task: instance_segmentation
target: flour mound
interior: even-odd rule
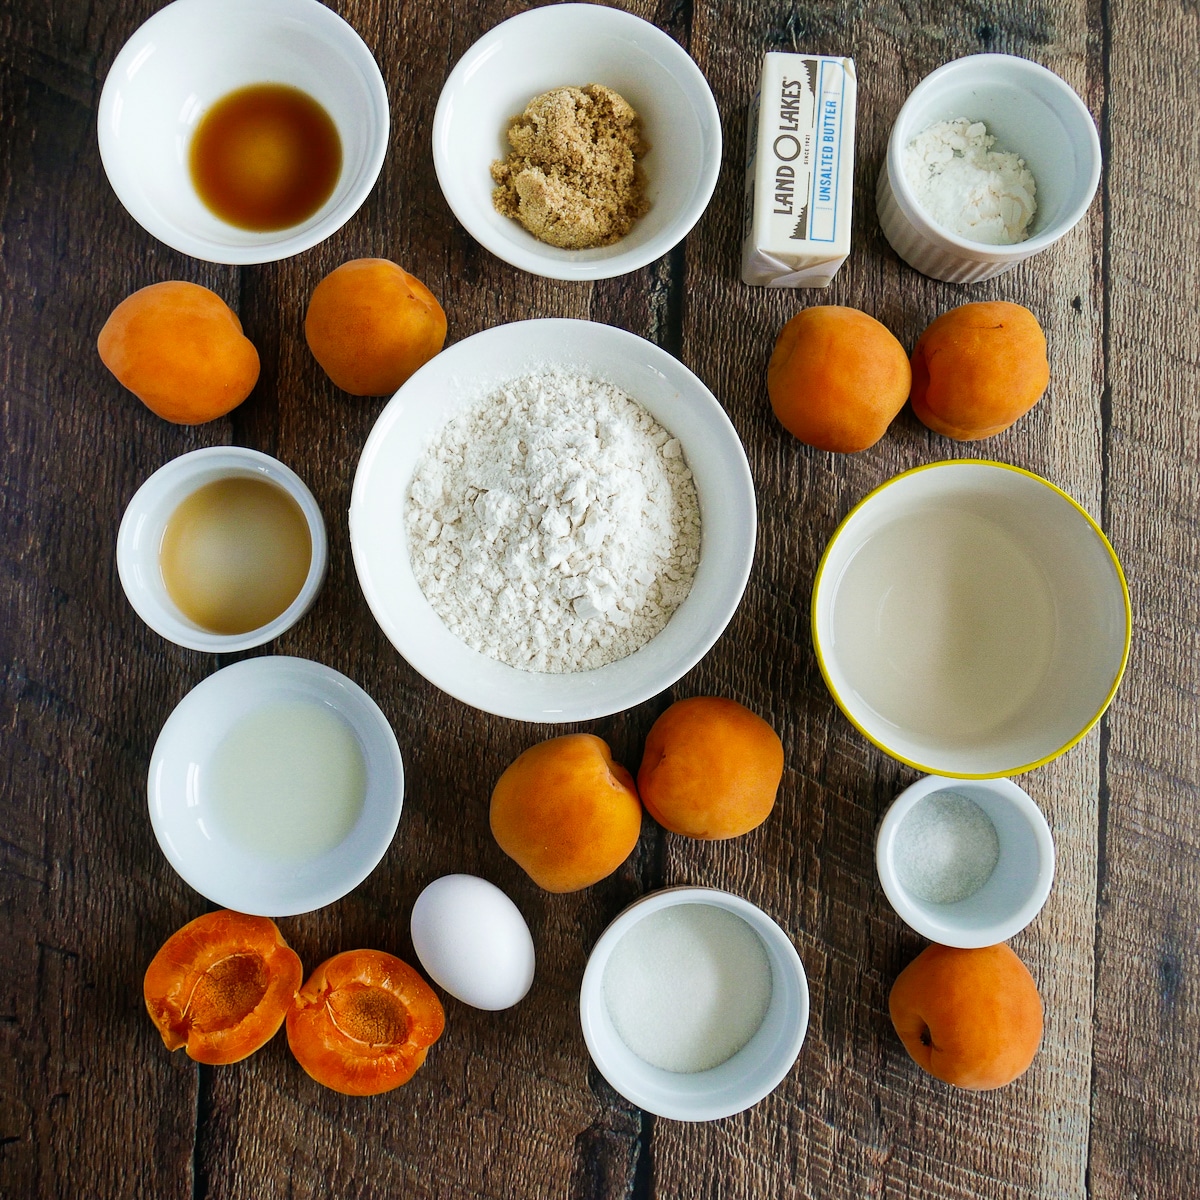
[[[679,444],[642,406],[611,384],[559,369],[546,369],[513,380],[453,418],[434,439],[418,463],[409,490],[405,521],[413,572],[427,599],[448,627],[469,646],[516,668],[557,674],[600,667],[631,654],[660,632],[690,591],[699,559],[700,519],[695,485]]]

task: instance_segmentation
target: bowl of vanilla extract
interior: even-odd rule
[[[133,218],[160,241],[195,258],[227,264],[265,263],[288,257],[318,244],[347,222],[365,200],[380,173],[388,141],[389,109],[384,80],[369,49],[348,22],[316,0],[174,0],[139,27],[119,52],[105,80],[98,111],[98,141],[103,165],[115,193]]]

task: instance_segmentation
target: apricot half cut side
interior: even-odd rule
[[[200,916],[173,934],[156,954],[144,976],[144,1001],[169,1050],[183,1049],[195,1061],[216,1066],[240,1061],[262,1047],[280,1028],[304,975],[299,957],[289,948],[272,919],[224,910]]]
[[[385,1092],[408,1082],[425,1060],[429,1048],[444,1030],[444,1011],[436,995],[415,969],[389,953],[371,950],[353,950],[336,955],[318,966],[296,996],[287,1018],[287,1037],[292,1052],[305,1071],[318,1083],[346,1095],[367,1096]]]

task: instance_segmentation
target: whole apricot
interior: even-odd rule
[[[243,334],[240,320],[221,298],[205,287],[184,281],[168,281],[145,287],[127,297],[114,309],[99,334],[97,344],[101,360],[117,379],[158,416],[176,424],[195,425],[223,416],[247,399],[259,377],[260,363],[256,348]]]
[[[184,1048],[191,1059],[214,1066],[243,1060],[270,1040],[282,1024],[303,979],[301,962],[271,919],[225,910],[202,915],[175,932],[156,953],[144,976],[143,995],[148,1012],[169,1051]]]
[[[637,779],[638,791],[646,810],[660,825],[673,832],[700,839],[722,839],[738,836],[755,828],[767,818],[774,805],[784,766],[783,744],[771,726],[758,715],[731,699],[707,696],[681,700],[671,705],[654,723],[647,737]]]
[[[853,453],[867,448],[879,440],[910,394],[911,372],[907,354],[892,333],[878,321],[860,310],[839,306],[815,306],[801,310],[786,323],[778,336],[767,370],[768,393],[775,415],[788,431],[807,444],[823,450]]]
[[[1021,1075],[1033,1061],[1043,1033],[1043,1008],[1035,983],[1019,957],[1005,943],[971,950],[933,944],[929,946],[898,975],[889,997],[890,1017],[908,1053],[920,1067],[940,1080],[965,1089],[986,1090],[1001,1087]]]
[[[1021,305],[1000,301],[968,303],[940,315],[923,331],[913,351],[911,400],[914,413],[931,430],[957,440],[968,441],[989,437],[1006,429],[1036,404],[1048,386],[1049,371],[1044,334],[1034,314]]]
[[[631,774],[613,758],[605,741],[591,734],[570,734],[542,742],[521,753],[500,776],[491,795],[490,826],[500,848],[520,865],[541,888],[562,894],[585,888],[614,872],[631,853],[639,837],[642,810]]]
[[[447,329],[446,316],[437,299],[421,282],[392,261],[377,257],[348,261],[325,277],[312,293],[305,319],[305,336],[310,349],[319,364],[336,386],[356,396],[390,395],[420,367],[443,348]]]

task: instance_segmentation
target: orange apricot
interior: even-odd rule
[[[490,806],[490,826],[500,848],[520,865],[541,888],[561,894],[585,888],[614,872],[632,852],[640,833],[642,810],[631,773],[613,759],[608,744],[591,734],[571,734],[543,741],[520,754],[501,775],[493,790]]]
[[[913,351],[911,402],[914,413],[931,430],[957,440],[968,441],[989,437],[1006,429],[1035,405],[1047,389],[1049,374],[1045,336],[1034,314],[1021,305],[1000,301],[969,303],[950,310],[935,319],[920,336]]]
[[[127,297],[114,309],[99,334],[97,344],[101,360],[117,379],[159,417],[176,424],[195,425],[224,415],[246,400],[258,380],[260,369],[259,353],[242,331],[240,320],[222,299],[209,289],[185,281],[169,281],[147,286]]]
[[[388,259],[366,258],[349,261],[326,276],[312,293],[305,319],[305,336],[310,349],[319,364],[336,386],[354,395],[391,395],[420,367],[443,349],[447,328],[446,315],[434,295],[419,280]]]
[[[1021,1075],[1031,1065],[1043,1034],[1043,1010],[1037,988],[1027,968],[1005,943],[977,949],[961,949],[931,944],[898,975],[889,995],[889,1010],[894,1025],[908,1053],[920,1067],[938,1079],[966,1089],[985,1090],[999,1088]]]
[[[304,975],[300,959],[287,945],[273,920],[225,910],[200,916],[173,934],[152,959],[144,979],[144,1000],[149,1013],[169,1050],[184,1048],[193,1060],[210,1065],[230,1064],[245,1058],[269,1041],[281,1026]]]
[[[814,306],[801,310],[786,323],[778,336],[767,370],[768,392],[773,411],[785,428],[800,440],[819,449],[841,452],[862,451],[877,442],[907,400],[912,374],[907,354],[892,333],[876,319],[857,309],[839,306]]]
[[[339,953],[318,966],[299,991],[287,1016],[287,1039],[293,1055],[308,1074],[320,1084],[346,1095],[363,1096],[380,1094],[408,1082],[426,1059],[428,1049],[441,1035],[446,1020],[438,997],[413,967],[387,952],[361,949]]]
[[[648,733],[637,778],[638,793],[651,816],[667,830],[698,839],[723,839],[741,835],[760,825],[773,809],[784,766],[783,745],[772,727],[755,713],[731,699],[707,696],[679,700],[662,713]]]

